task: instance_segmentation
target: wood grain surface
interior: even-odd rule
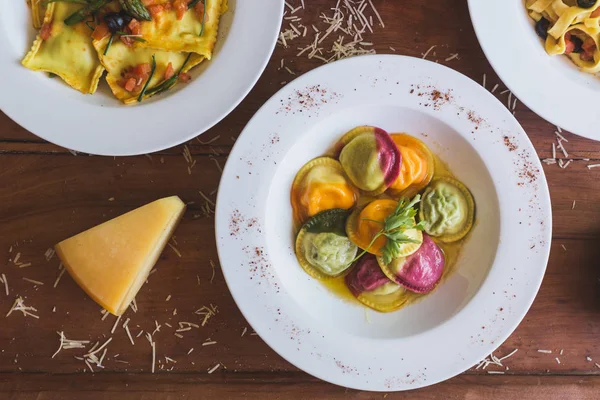
[[[0,399],[172,399],[176,398],[325,399],[477,399],[484,398],[523,399],[598,399],[600,391],[600,169],[587,169],[589,164],[600,163],[600,144],[564,132],[570,166],[544,165],[553,204],[553,244],[547,273],[534,305],[512,336],[494,354],[499,357],[519,350],[501,366],[473,369],[442,384],[408,393],[367,393],[336,387],[313,378],[283,360],[253,333],[234,303],[220,271],[214,237],[214,219],[207,211],[203,194],[214,201],[222,167],[237,136],[257,109],[286,82],[322,64],[320,60],[295,55],[314,40],[313,32],[296,40],[286,48],[278,46],[260,81],[238,108],[203,136],[186,144],[196,163],[189,173],[183,145],[146,156],[115,158],[73,153],[36,137],[0,112],[0,274],[5,273],[10,291],[7,297],[0,283]],[[103,320],[100,308],[65,274],[54,288],[59,273],[57,257],[46,260],[45,251],[64,238],[158,198],[177,194],[190,206],[176,233],[175,246],[182,255],[167,247],[137,298],[138,312],[127,311],[111,334],[116,318],[111,315]],[[372,0],[387,25],[364,35],[377,52],[420,57],[435,45],[427,58],[457,70],[481,83],[485,73],[488,90],[498,83],[495,95],[507,105],[506,89],[486,60],[474,34],[465,0],[438,0],[411,2],[392,0]],[[551,157],[556,128],[517,102],[515,115],[531,139],[541,159]],[[103,367],[91,373],[84,362],[74,357],[83,355],[83,349],[63,350],[52,358],[59,345],[58,330],[71,339],[105,342],[112,337]],[[304,0],[308,8],[296,12],[305,25],[319,24],[319,13],[329,13],[335,0]],[[201,327],[177,333],[178,322],[202,323],[202,316],[194,312],[204,306],[216,306],[218,312]],[[26,305],[36,307],[38,319],[14,313],[4,318],[17,296],[23,296]],[[155,332],[157,371],[151,375],[151,348],[141,331],[153,333],[159,324],[161,329]],[[130,341],[121,323],[128,318],[134,344]],[[21,269],[14,261],[18,254],[18,263],[32,263]],[[489,375],[488,370],[503,371],[504,375]],[[281,58],[294,74],[281,67]],[[43,282],[36,285],[22,278]],[[295,8],[301,1],[289,1]],[[219,365],[211,375],[207,371]]]

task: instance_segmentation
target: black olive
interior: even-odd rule
[[[550,26],[550,22],[546,19],[542,17],[539,21],[536,22],[535,26],[535,30],[538,35],[539,36],[544,39],[546,39],[548,35],[548,30]]]
[[[123,31],[128,24],[132,18],[128,15],[122,11],[120,12],[110,12],[105,14],[103,18],[109,29],[110,33],[115,33],[118,31]]]
[[[583,40],[578,37],[574,36],[572,36],[571,35],[570,40],[574,45],[573,53],[581,53],[582,51]]]
[[[592,7],[596,4],[597,0],[577,0],[577,4],[580,8],[584,8],[587,9]]]

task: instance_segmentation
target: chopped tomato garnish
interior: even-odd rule
[[[205,9],[204,5],[200,0],[195,6],[194,8],[197,15],[200,20],[202,21],[205,17],[204,12],[205,14]],[[206,18],[208,18],[208,15],[206,15]]]
[[[571,32],[566,32],[564,36],[566,48],[565,49],[565,53],[568,54],[572,53],[575,48],[575,44],[571,39],[572,35]]]
[[[130,92],[131,92],[135,89],[136,85],[136,79],[132,77],[125,81],[124,86],[123,84],[124,89]]]
[[[173,5],[169,2],[166,3],[162,5],[164,10],[165,11],[169,11],[173,9]]]
[[[48,40],[51,36],[52,24],[50,23],[44,23],[41,28],[40,33],[40,38],[43,40]]]
[[[173,66],[171,62],[168,63],[170,64],[168,64],[164,74],[164,79],[166,80],[171,78],[174,74],[174,70]]]
[[[124,36],[126,37],[121,36],[120,39],[126,46],[131,47],[133,45],[134,41],[131,37]]]
[[[189,82],[192,78],[190,74],[183,72],[179,74],[179,80],[185,83]]]
[[[150,73],[152,68],[150,63],[141,63],[143,64],[139,64],[133,68],[131,72],[134,74],[139,75],[143,75],[148,74]]]
[[[184,17],[186,10],[187,12],[189,0],[175,0],[173,3],[173,7],[174,7],[176,11],[177,19],[180,20]]]
[[[591,18],[600,17],[600,8],[598,8],[590,14],[590,16]]]
[[[596,50],[596,45],[595,41],[590,37],[587,37],[585,41],[583,42],[582,47],[582,53],[580,54],[580,58],[585,61],[590,61],[594,60],[594,54]]]
[[[153,17],[158,15],[165,11],[163,5],[151,5],[147,7],[148,9],[148,10]]]
[[[127,26],[129,31],[132,35],[140,35],[141,33],[141,26],[140,22],[135,19],[132,19]]]
[[[92,34],[92,38],[95,40],[100,40],[106,36],[110,33],[109,29],[106,23],[103,22],[95,27],[95,29]]]
[[[149,63],[143,63],[126,69],[122,71],[121,75],[124,79],[119,83],[124,89],[130,92],[139,92],[142,88],[146,81],[150,78],[151,66]]]

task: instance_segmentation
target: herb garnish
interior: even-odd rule
[[[115,33],[111,34],[110,38],[104,51],[103,55],[106,56],[108,51],[111,46],[113,42],[114,37]]]
[[[190,58],[192,53],[189,53],[186,59],[176,74],[164,81],[158,85],[150,89],[146,93],[148,97],[158,94],[162,93],[172,88],[176,83],[185,66],[188,62]]]
[[[208,0],[203,0],[203,4],[204,6],[202,23],[201,28],[199,35],[200,36],[202,36],[204,30],[206,18],[206,1]],[[188,5],[188,10],[195,6],[201,0],[192,0]]]
[[[362,219],[382,225],[382,229],[375,235],[369,244],[351,263],[357,260],[365,254],[372,246],[379,237],[385,236],[387,240],[385,245],[381,248],[382,252],[383,263],[387,265],[395,258],[399,257],[401,250],[400,245],[407,243],[420,243],[404,234],[407,230],[414,229],[423,230],[423,220],[416,225],[415,218],[417,211],[414,206],[420,201],[421,197],[418,193],[412,200],[405,199],[401,199],[393,213],[386,217],[384,221],[380,221],[368,219]]]
[[[150,81],[152,78],[155,72],[156,68],[156,63],[155,56],[153,53],[152,58],[152,66],[150,74],[143,88],[138,97],[137,101],[140,102],[142,101],[145,93]]]

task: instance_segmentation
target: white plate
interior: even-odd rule
[[[562,128],[581,136],[600,141],[600,114],[596,105],[600,99],[600,77],[584,73],[565,56],[551,56],[546,53],[542,42],[535,32],[533,20],[528,16],[523,0],[486,1],[482,0],[469,0],[469,8],[474,28],[482,48],[491,65],[507,87],[528,107],[546,120]]]
[[[431,62],[400,56],[363,56],[325,65],[293,81],[271,98],[248,123],[230,155],[219,188],[216,223],[219,256],[227,284],[239,308],[257,333],[280,355],[299,368],[326,381],[357,389],[385,391],[412,389],[440,382],[468,369],[500,345],[518,325],[532,303],[545,271],[551,241],[551,207],[547,185],[539,160],[525,132],[501,103],[476,83],[455,71]],[[302,270],[294,255],[290,187],[295,174],[306,161],[326,152],[345,131],[362,124],[371,124],[392,132],[405,131],[424,140],[471,190],[477,203],[477,223],[453,274],[424,300],[393,313],[380,314],[339,298]],[[443,95],[434,101],[436,87]],[[441,100],[447,92],[450,101]]]
[[[84,95],[64,84],[60,78],[50,79],[45,73],[28,70],[19,63],[31,47],[35,35],[26,1],[0,0],[0,7],[6,11],[0,14],[0,69],[4,78],[0,98],[0,109],[29,131],[53,143],[78,151],[101,155],[131,155],[155,152],[184,142],[204,132],[220,121],[238,105],[254,85],[265,68],[274,48],[280,27],[284,4],[284,0],[271,0],[258,7],[253,2],[229,0],[230,9],[222,18],[217,46],[213,59],[192,72],[194,78],[189,84],[181,85],[171,92],[135,106],[125,106],[113,97],[103,78],[97,94]]]

